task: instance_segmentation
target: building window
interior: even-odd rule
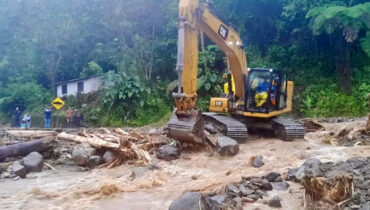
[[[84,82],[78,82],[78,92],[83,92],[84,90]]]
[[[63,85],[62,86],[62,94],[67,94],[67,84]]]

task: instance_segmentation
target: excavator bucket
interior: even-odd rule
[[[202,113],[200,110],[194,110],[190,115],[186,116],[177,116],[176,114],[176,110],[175,110],[170,120],[169,121],[167,126],[169,137],[185,143],[200,144],[204,144],[205,139],[204,128],[204,123]]]

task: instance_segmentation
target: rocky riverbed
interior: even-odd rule
[[[155,151],[152,155],[152,164],[140,168],[133,163],[128,162],[112,169],[102,168],[91,169],[87,166],[77,166],[72,157],[73,147],[67,145],[63,147],[59,157],[44,157],[44,160],[57,170],[44,166],[41,172],[29,172],[24,179],[13,175],[8,178],[0,178],[0,209],[129,209],[168,209],[173,201],[188,192],[197,192],[210,198],[212,202],[218,202],[224,198],[231,201],[231,205],[226,205],[231,209],[268,209],[281,205],[281,209],[302,209],[307,204],[305,200],[305,190],[301,182],[287,177],[288,171],[292,172],[307,161],[313,158],[320,160],[319,164],[320,176],[325,178],[329,172],[340,168],[337,164],[343,164],[343,171],[353,175],[354,191],[354,199],[346,202],[345,207],[352,209],[360,208],[367,200],[366,185],[360,185],[368,182],[367,173],[367,163],[370,152],[370,147],[365,145],[349,146],[334,145],[326,143],[320,138],[315,138],[321,131],[308,134],[310,138],[300,139],[290,142],[285,142],[273,138],[261,136],[251,136],[247,142],[240,144],[238,152],[232,156],[222,156],[215,150],[213,154],[205,149],[183,148],[180,154],[177,149],[179,145],[171,145],[169,160],[157,158]],[[333,123],[327,123],[327,129],[332,128],[334,132],[341,127],[352,123],[356,126],[364,126],[366,122],[363,118],[349,122]],[[0,173],[8,172],[13,166],[15,159],[1,164]],[[147,135],[155,133],[150,128],[137,130],[141,133]],[[256,159],[264,162],[257,167],[253,166]],[[271,173],[280,175],[272,179],[267,175]],[[351,164],[357,165],[361,161],[365,163],[354,169]]]

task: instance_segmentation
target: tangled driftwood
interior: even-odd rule
[[[135,132],[131,132],[129,133],[121,129],[117,128],[111,131],[105,128],[101,128],[93,132],[89,132],[85,130],[80,131],[78,135],[70,134],[63,132],[57,135],[57,138],[61,140],[68,140],[80,143],[87,143],[96,148],[110,150],[114,151],[117,154],[115,159],[107,163],[102,165],[101,167],[113,167],[121,164],[126,161],[135,160],[136,165],[148,165],[152,160],[149,154],[154,149],[164,144],[168,143],[168,140],[160,136],[156,137],[151,137],[142,135]]]
[[[305,119],[304,121],[304,125],[306,132],[310,132],[321,131],[325,130],[324,126],[315,119]]]
[[[354,189],[352,177],[347,174],[342,174],[331,178],[319,177],[305,177],[302,182],[304,186],[305,190],[305,203],[312,207],[316,205],[320,204],[320,202],[328,204],[332,207],[328,209],[334,209],[339,208],[352,197]],[[318,208],[311,208],[316,209]],[[308,208],[306,209],[312,209]]]

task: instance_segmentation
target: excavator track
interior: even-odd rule
[[[247,127],[241,122],[240,121],[229,116],[226,116],[211,112],[207,112],[203,113],[203,114],[205,122],[209,122],[215,125],[219,131],[223,133],[225,135],[238,141],[244,141],[247,139],[248,133]]]
[[[281,117],[277,117],[272,119],[273,127],[276,137],[285,141],[292,141],[299,138],[304,138],[305,128],[304,130],[303,124],[297,122],[290,119],[280,118]]]

